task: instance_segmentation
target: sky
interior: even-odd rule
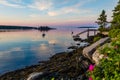
[[[0,0],[0,25],[17,25],[34,26],[39,26],[43,25],[52,26],[87,26],[96,25],[95,22],[99,16],[102,10],[104,9],[106,12],[108,19],[108,21],[111,21],[112,19],[112,11],[117,4],[118,0]]]

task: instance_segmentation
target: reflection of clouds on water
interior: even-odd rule
[[[4,56],[4,57],[9,55],[11,53],[15,51],[21,51],[23,50],[19,47],[14,47],[16,48],[12,48],[6,51],[0,51],[0,57]]]
[[[20,66],[24,67],[24,66],[37,63],[37,62],[42,60],[46,60],[50,57],[56,53],[62,52],[67,50],[68,47],[72,45],[70,44],[73,43],[73,38],[72,40],[71,32],[68,31],[70,30],[59,31],[61,30],[56,30],[47,32],[45,38],[42,38],[42,33],[38,31],[34,30],[32,31],[27,31],[15,32],[11,32],[1,33],[0,36],[0,41],[1,47],[0,45],[0,50],[3,50],[1,51],[0,52],[0,70],[1,68],[0,72],[5,72],[3,71],[8,70],[20,68]],[[21,47],[16,47],[16,46],[20,46]],[[74,30],[74,34],[76,34],[75,32]]]
[[[31,49],[35,54],[35,56],[36,54],[38,58],[42,58],[42,60],[46,60],[45,59],[46,58],[47,59],[56,53],[62,52],[67,50],[68,46],[70,45],[69,41],[60,41],[56,39],[50,39],[52,40],[44,41],[39,41],[41,42],[37,45],[32,46]],[[44,58],[44,59],[43,59],[43,58]]]
[[[32,37],[31,41],[39,41],[41,38],[38,36],[34,36],[36,37]]]
[[[48,44],[41,44],[39,48],[38,47],[38,51],[43,53],[44,55],[48,54],[46,55],[50,55],[54,53],[54,51],[53,47]]]
[[[50,48],[45,44],[40,44],[39,50],[42,51],[46,51]]]
[[[0,51],[0,65],[2,63],[1,67],[4,63],[5,65],[10,63],[7,62],[11,61],[16,60],[20,58],[24,58],[26,56],[23,54],[23,50],[19,47],[15,47],[17,48],[12,48],[6,51]]]
[[[50,44],[54,44],[52,45],[59,43],[57,40],[51,40],[47,42]]]
[[[51,47],[53,46],[46,43],[41,43],[40,45],[35,47],[34,46],[30,49],[33,51],[34,51],[38,58],[43,59],[41,60],[49,59],[47,58],[55,54],[54,49],[55,48]]]
[[[13,51],[22,51],[21,47],[17,47],[10,49],[11,53]]]
[[[13,61],[18,61],[16,60],[22,57],[25,57],[23,56],[25,55],[20,52],[24,50],[21,49],[21,47],[16,47],[9,49],[5,51],[0,51],[0,68],[4,68],[5,69],[9,66],[10,67],[14,65],[11,65]],[[0,72],[2,71],[1,69]],[[4,71],[4,70],[3,69],[3,71]]]
[[[71,46],[71,41],[70,41],[66,39],[61,39],[61,41],[56,39],[52,39],[54,40],[49,40],[48,42],[52,47],[54,49],[55,53],[64,52],[62,51],[67,51],[69,46]]]
[[[0,37],[0,43],[3,42],[5,43],[8,42],[23,41],[38,41],[42,39],[41,33],[39,31],[33,30],[29,30],[31,31],[23,31],[9,32],[1,32]]]

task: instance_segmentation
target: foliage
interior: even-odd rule
[[[113,20],[111,26],[112,26],[110,32],[109,30],[109,35],[112,39],[112,40],[109,46],[107,46],[100,51],[100,53],[104,55],[103,58],[102,60],[101,58],[100,64],[96,66],[92,72],[88,72],[89,74],[93,79],[94,80],[120,80],[120,34],[119,36],[120,32],[120,0],[119,0],[118,4],[113,11]]]
[[[95,42],[102,38],[107,37],[109,35],[100,34],[102,33],[97,33],[97,36],[96,34],[93,38],[92,36],[93,40],[91,39],[94,43]]]
[[[112,39],[113,38],[117,37],[120,33],[120,29],[113,29],[109,31],[109,35]]]
[[[93,79],[94,80],[120,80],[120,73],[119,75],[120,71],[120,36],[119,35],[115,38],[114,38],[110,44],[110,46],[104,48],[104,50],[103,48],[101,52],[104,56],[105,57],[101,60],[99,65],[95,67],[93,71],[91,72],[89,72],[89,74]]]
[[[102,12],[96,22],[99,26],[99,31],[102,32],[105,28],[105,27],[107,24],[107,16],[105,10],[102,10]]]
[[[113,11],[113,19],[111,27],[112,26],[111,28],[114,29],[120,29],[120,0],[119,0],[118,4]]]
[[[99,36],[94,37],[94,41],[93,39],[94,42],[98,41],[101,37]]]

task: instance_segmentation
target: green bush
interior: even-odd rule
[[[120,36],[120,29],[114,29],[109,31],[109,36],[112,38],[114,38],[118,36],[119,34]]]
[[[97,29],[102,33],[102,32],[106,32],[107,30],[107,32],[111,29],[107,28],[101,27]]]
[[[95,66],[94,70],[92,71],[94,72],[89,72],[89,77],[90,75],[93,79],[94,80],[120,80],[120,36],[118,36],[120,35],[116,36],[116,38],[114,38],[110,44],[110,46],[106,46],[105,48],[101,50],[101,52],[104,56],[102,60],[101,60],[99,65]]]
[[[101,37],[99,36],[94,37],[94,41],[93,39],[94,42],[98,41]]]

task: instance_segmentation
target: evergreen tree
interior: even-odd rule
[[[120,29],[120,0],[119,0],[118,4],[113,11],[113,15],[112,26],[111,24],[112,28],[113,29]]]
[[[102,34],[102,32],[105,28],[107,24],[107,16],[105,10],[102,10],[102,12],[96,22],[99,26],[99,30]]]

